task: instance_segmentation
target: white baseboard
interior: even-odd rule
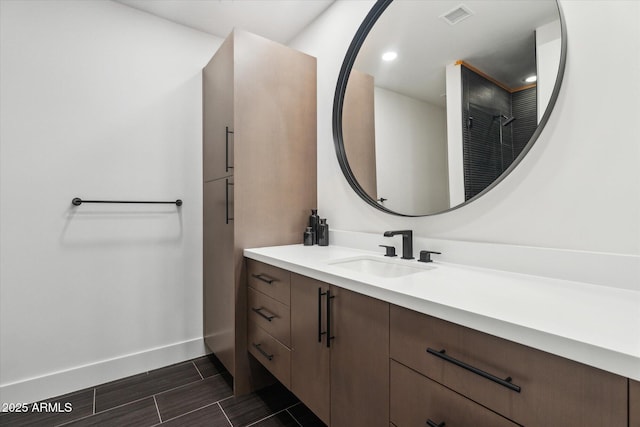
[[[15,382],[0,385],[0,403],[30,403],[84,389],[129,376],[170,365],[201,356],[207,353],[202,337],[185,341],[105,360],[98,361],[77,367]]]

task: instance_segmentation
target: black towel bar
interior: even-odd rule
[[[174,201],[116,201],[94,200],[85,200],[76,197],[72,199],[72,205],[79,206],[84,203],[94,203],[123,204],[174,204],[177,206],[182,206],[183,203],[181,199],[178,199]]]

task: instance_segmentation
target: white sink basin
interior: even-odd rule
[[[418,273],[430,270],[436,267],[426,265],[413,260],[408,260],[385,258],[364,255],[356,257],[331,261],[328,263],[334,266],[358,272],[386,278],[395,278]]]

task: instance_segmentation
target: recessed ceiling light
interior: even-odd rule
[[[527,77],[525,80],[525,82],[530,83],[536,82],[537,80],[537,76],[535,75],[534,75]]]
[[[382,59],[385,61],[391,61],[396,59],[397,57],[397,53],[392,51],[388,51],[390,52],[387,52],[382,55]]]

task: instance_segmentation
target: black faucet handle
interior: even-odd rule
[[[441,254],[441,252],[424,250],[421,250],[420,253],[419,262],[434,262],[431,258],[431,254]]]
[[[389,257],[393,257],[397,256],[396,253],[396,249],[394,246],[380,245],[378,246],[380,247],[384,247],[386,250],[386,252],[385,256]]]

